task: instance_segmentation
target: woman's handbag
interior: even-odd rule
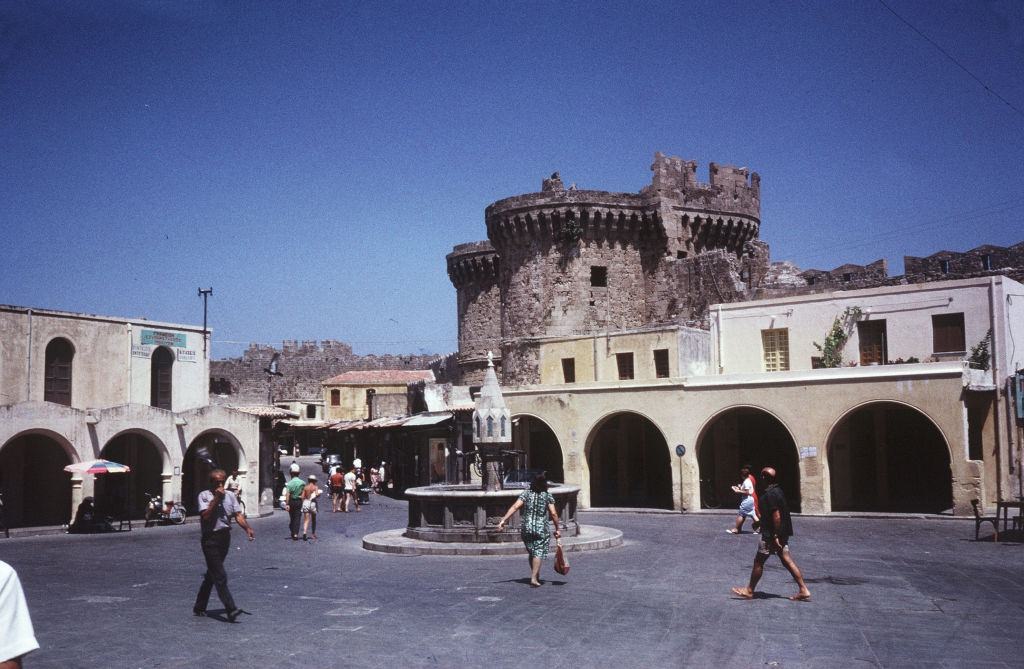
[[[554,570],[561,575],[567,575],[570,570],[570,566],[566,558],[560,539],[556,539],[556,553],[554,566]]]

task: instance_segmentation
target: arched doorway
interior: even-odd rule
[[[946,441],[937,427],[921,412],[908,406],[891,402],[877,402],[854,409],[835,425],[827,446],[833,511],[874,511],[920,513],[940,513],[952,508],[952,481],[950,454]]]
[[[69,522],[71,514],[71,476],[62,469],[73,462],[64,447],[55,438],[43,434],[33,433],[14,438],[0,448],[0,492],[3,496],[5,521],[9,527],[31,527],[61,525]]]
[[[736,407],[719,414],[705,427],[696,445],[701,489],[701,508],[729,507],[739,503],[737,495],[730,490],[740,479],[739,468],[746,464],[750,465],[755,476],[765,465],[776,469],[778,482],[784,492],[791,511],[799,511],[801,507],[800,476],[797,447],[787,428],[774,416],[763,410],[750,407]]]
[[[194,439],[186,451],[182,471],[182,502],[189,514],[198,513],[198,494],[207,487],[209,474],[214,465],[230,473],[239,466],[238,452],[233,438],[225,433],[215,431],[205,433]]]
[[[99,457],[130,466],[131,472],[124,474],[106,474],[96,476],[94,492],[96,507],[99,513],[117,518],[125,517],[135,519],[144,517],[147,503],[145,494],[162,495],[162,481],[163,461],[160,448],[151,438],[139,433],[126,433],[114,437],[102,449]]]
[[[172,411],[172,374],[174,359],[174,355],[168,348],[160,346],[153,351],[151,362],[151,406]]]
[[[525,465],[527,469],[547,471],[549,481],[561,482],[565,481],[562,451],[556,436],[550,427],[541,420],[534,417],[524,415],[512,418],[512,432],[513,448],[525,454]]]
[[[590,472],[591,507],[619,507],[672,508],[671,464],[666,441],[656,426],[649,420],[637,414],[621,413],[612,416],[601,423],[592,434],[587,451],[587,460]]]

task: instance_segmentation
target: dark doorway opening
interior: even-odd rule
[[[532,470],[542,470],[547,472],[549,482],[564,482],[565,478],[564,473],[562,450],[555,434],[547,424],[540,420],[529,416],[514,417],[512,423],[513,449],[524,452],[526,456],[525,463],[526,468]]]
[[[32,527],[61,525],[69,522],[71,515],[71,476],[62,469],[72,462],[63,447],[53,438],[39,434],[31,434],[16,438],[0,448],[0,492],[3,496],[4,506],[4,520],[8,527]]]
[[[672,492],[671,465],[667,445],[661,433],[652,422],[636,414],[623,413],[611,417],[598,428],[592,438],[587,458],[590,471],[591,507],[613,507],[672,508]]]
[[[874,511],[920,513],[942,513],[952,508],[952,478],[949,452],[943,436],[930,420],[915,409],[894,403],[875,403],[855,410],[840,422],[829,441],[828,450],[832,507],[834,511]]]
[[[182,503],[190,515],[198,513],[198,494],[207,488],[209,475],[213,467],[201,454],[211,458],[218,468],[225,470],[229,474],[238,467],[238,457],[236,449],[226,436],[215,433],[208,433],[196,438],[189,447],[184,458],[182,473]]]
[[[97,513],[118,519],[125,518],[136,519],[145,517],[147,501],[145,494],[162,495],[162,485],[161,474],[163,466],[159,449],[151,440],[140,434],[131,433],[120,435],[108,442],[99,457],[130,466],[131,472],[123,474],[104,474],[96,477],[94,494]]]
[[[739,504],[738,496],[730,487],[740,482],[739,468],[748,463],[756,477],[763,467],[770,466],[776,470],[778,484],[782,487],[791,510],[798,512],[801,507],[800,472],[796,445],[785,426],[771,414],[755,408],[738,408],[727,411],[716,418],[705,430],[698,443],[698,463],[701,486],[701,508],[728,508]]]

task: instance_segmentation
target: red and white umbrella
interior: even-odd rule
[[[129,466],[103,459],[98,459],[69,465],[64,468],[64,471],[72,473],[107,474],[127,473],[131,471]]]

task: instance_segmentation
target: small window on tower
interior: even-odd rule
[[[990,254],[986,254],[982,256],[982,264],[984,270],[992,270],[992,258]]]
[[[852,277],[852,273],[843,273],[842,276],[842,280],[843,282],[847,282],[851,281]]]
[[[940,269],[943,274],[948,274],[950,271],[950,260],[942,260],[940,263]]]
[[[561,361],[564,383],[575,383],[575,358],[563,358]]]
[[[607,287],[608,283],[608,274],[607,267],[603,266],[591,266],[591,274],[590,279],[591,287]]]
[[[616,354],[616,360],[619,380],[628,380],[634,378],[633,352]]]
[[[668,349],[657,349],[653,351],[656,376],[658,378],[667,378],[670,376],[669,361],[669,353]]]

